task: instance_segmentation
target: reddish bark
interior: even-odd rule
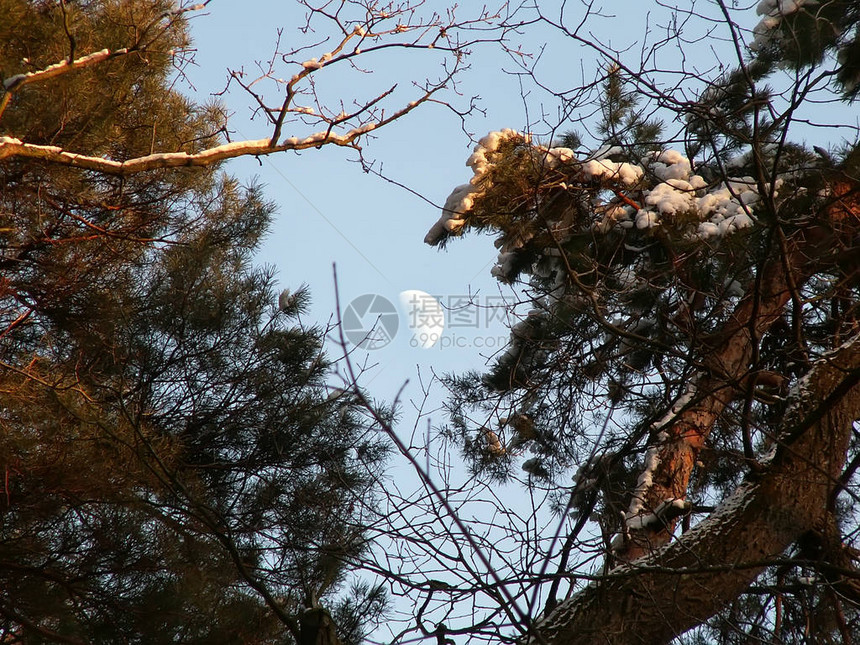
[[[832,264],[838,246],[833,243],[836,238],[846,239],[846,233],[856,231],[859,212],[856,195],[847,184],[840,184],[833,189],[837,197],[822,213],[824,222],[800,230],[784,243],[783,252],[763,267],[760,280],[749,288],[722,331],[707,339],[708,352],[702,358],[705,368],[692,383],[694,390],[687,403],[661,426],[655,429],[664,433],[658,447],[659,462],[651,477],[651,484],[644,493],[640,514],[652,514],[666,501],[685,499],[690,479],[699,454],[719,417],[729,403],[743,392],[749,383],[754,344],[782,315],[786,304],[796,295],[797,286],[803,283],[825,262]],[[677,523],[677,517],[658,518],[630,530],[614,555],[619,561],[630,562],[665,544],[670,540]]]
[[[854,421],[860,416],[860,337],[853,342],[814,365],[801,387],[795,390],[790,411],[785,418],[797,422],[784,429],[776,456],[758,475],[749,479],[707,519],[673,543],[656,550],[640,560],[620,566],[556,608],[547,619],[534,626],[547,645],[663,643],[710,618],[744,590],[760,572],[798,538],[825,525],[829,519],[828,503],[843,467]]]

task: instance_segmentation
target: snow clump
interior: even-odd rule
[[[453,234],[459,234],[466,225],[472,207],[493,185],[487,178],[497,161],[497,153],[504,143],[511,140],[529,145],[535,160],[546,168],[559,171],[564,181],[557,183],[567,191],[581,183],[586,190],[592,190],[596,181],[616,195],[603,203],[595,202],[593,208],[598,217],[592,226],[596,233],[606,233],[614,228],[646,231],[659,226],[674,226],[690,240],[713,241],[750,227],[755,223],[752,210],[760,200],[757,182],[751,177],[733,177],[711,185],[699,174],[694,174],[693,164],[683,153],[672,149],[654,151],[641,159],[639,163],[615,162],[607,157],[623,153],[618,146],[604,146],[584,161],[578,161],[573,150],[562,147],[550,147],[531,144],[529,136],[511,129],[491,132],[480,140],[466,163],[474,173],[469,182],[456,187],[446,199],[441,216],[424,238],[426,244],[437,245]],[[519,239],[506,241],[492,274],[503,280],[514,272],[518,251],[529,239]],[[795,0],[795,5],[773,4],[784,12],[803,4],[803,0]],[[767,3],[781,0],[763,0]]]
[[[627,163],[619,163],[608,160],[602,160],[592,159],[582,164],[581,171],[584,178],[589,179],[595,178],[602,179],[612,179],[617,178],[622,184],[631,186],[637,183],[642,177],[644,173],[641,167]]]
[[[488,155],[497,151],[502,143],[506,140],[525,136],[514,130],[508,128],[503,130],[491,132],[480,140],[466,163],[472,170],[473,176],[469,183],[456,187],[448,197],[442,210],[441,216],[424,238],[424,242],[429,245],[437,245],[450,234],[458,232],[465,223],[464,215],[472,208],[474,201],[481,193],[479,186],[491,167]]]
[[[753,30],[754,39],[749,48],[754,51],[766,45],[774,37],[774,32],[780,25],[784,17],[799,12],[803,6],[813,6],[819,4],[819,0],[761,0],[758,4],[756,10],[757,15],[763,16],[759,22]]]

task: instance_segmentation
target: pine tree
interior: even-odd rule
[[[0,507],[0,636],[4,642],[273,642],[357,643],[386,605],[380,588],[358,582],[348,588],[350,563],[369,547],[366,514],[375,507],[376,481],[386,452],[352,398],[326,386],[331,367],[322,350],[325,330],[301,323],[307,290],[277,295],[272,271],[253,267],[251,258],[275,211],[256,186],[243,187],[216,168],[155,169],[126,176],[84,169],[24,154],[0,157],[0,393],[0,463],[3,479]],[[0,141],[11,146],[49,146],[112,161],[140,158],[156,150],[192,154],[219,143],[224,118],[218,106],[195,106],[171,86],[173,58],[189,45],[183,11],[170,2],[35,3],[22,0],[0,1],[0,67],[7,92],[0,97]],[[107,59],[12,91],[25,74],[104,51]]]
[[[715,78],[686,77],[700,87],[696,100],[683,100],[605,49],[598,145],[587,151],[576,132],[553,144],[509,129],[482,138],[469,160],[473,179],[455,190],[425,241],[436,245],[473,230],[492,233],[500,253],[493,275],[523,288],[532,309],[512,329],[510,344],[487,373],[448,378],[452,434],[477,473],[504,481],[522,470],[531,496],[550,488],[560,517],[558,540],[521,575],[523,603],[544,596],[543,617],[523,617],[528,643],[664,643],[692,628],[701,642],[847,642],[860,631],[856,520],[857,420],[860,416],[860,342],[858,338],[858,238],[860,169],[856,143],[825,153],[795,138],[794,112],[830,82],[829,101],[852,100],[857,93],[858,3],[763,0],[748,42],[722,2],[727,27],[744,59]],[[654,112],[666,109],[682,130],[669,142]],[[598,547],[604,553],[602,570],[587,566]],[[586,43],[578,28],[564,33]]]

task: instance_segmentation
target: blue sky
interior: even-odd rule
[[[342,306],[365,294],[380,294],[395,304],[404,290],[421,290],[440,297],[443,303],[472,294],[481,305],[510,292],[489,275],[497,254],[490,238],[473,235],[454,241],[442,252],[423,243],[426,232],[439,218],[441,206],[453,188],[470,180],[471,171],[464,165],[474,145],[451,112],[437,105],[425,105],[365,141],[365,152],[387,176],[411,189],[405,190],[362,171],[352,151],[334,147],[231,161],[225,169],[245,181],[255,177],[266,186],[266,196],[279,206],[273,229],[257,260],[275,266],[283,288],[309,284],[314,304],[305,321],[323,325],[333,319],[335,307],[332,266],[336,262]],[[305,10],[294,0],[214,1],[192,23],[197,49],[197,66],[187,70],[200,102],[224,88],[228,68],[253,70],[256,62],[268,59],[282,27],[281,48],[324,38],[325,34],[299,34]],[[408,379],[411,383],[401,399],[403,416],[398,429],[402,437],[417,429],[415,443],[422,445],[424,421],[418,419],[410,400],[421,401],[418,373],[426,384],[431,374],[484,368],[487,358],[507,339],[508,331],[498,316],[488,325],[485,310],[479,314],[478,327],[450,325],[457,316],[449,313],[444,338],[429,350],[411,346],[407,314],[400,315],[400,332],[388,346],[372,352],[356,351],[352,358],[368,367],[361,381],[373,397],[391,402]],[[482,111],[467,120],[467,128],[478,138],[495,129],[533,130],[542,112],[550,123],[557,120],[557,100],[512,73],[516,66],[497,46],[474,47],[469,70],[460,76],[459,92],[445,97],[462,107],[474,94]],[[604,18],[595,19],[590,25],[617,49],[625,49],[624,60],[635,70],[647,24],[651,43],[667,36],[667,19],[654,15],[646,22],[648,11],[667,13],[652,1],[604,0]],[[594,50],[560,37],[557,32],[529,31],[524,49],[539,57],[540,77],[560,87],[573,87],[592,79],[599,62]],[[737,61],[723,26],[698,19],[691,26],[683,58],[675,49],[657,52],[655,64],[668,69],[684,68],[711,79],[722,62],[729,67]],[[374,75],[359,78],[371,91],[398,81],[404,102],[412,99],[410,81],[437,75],[439,57],[432,52],[390,52],[367,62]],[[233,113],[230,123],[235,138],[256,139],[271,135],[263,120],[251,121],[248,98],[236,90],[222,98]],[[828,114],[814,114],[816,120],[856,123],[857,109],[828,105]],[[341,96],[346,100],[365,88],[336,80],[323,90],[333,103]],[[580,2],[540,1],[546,11],[566,3],[572,16],[583,10]],[[809,131],[818,145],[840,138],[840,131]],[[306,136],[312,129],[287,127],[282,136]],[[438,386],[431,395],[431,410],[445,398]],[[430,414],[433,424],[445,423],[444,415],[438,410]],[[424,7],[445,9],[448,2],[429,0]],[[461,17],[479,5],[462,0]],[[754,2],[750,2],[748,28],[755,26]],[[308,59],[328,50],[324,45],[306,54]],[[713,3],[699,3],[695,9],[714,11]],[[706,41],[696,39],[712,27],[716,31]],[[277,74],[288,78],[297,68],[285,68]],[[333,344],[328,351],[335,356],[339,350]],[[583,114],[595,109],[582,105]],[[324,83],[326,68],[318,75]]]
[[[439,207],[452,189],[472,176],[465,163],[474,145],[453,113],[437,105],[426,105],[379,131],[365,146],[367,157],[375,160],[384,173],[427,199],[362,172],[351,150],[333,147],[230,162],[226,170],[245,180],[254,177],[266,185],[266,195],[279,206],[273,230],[259,254],[258,261],[276,266],[283,287],[309,284],[314,302],[307,321],[325,325],[335,310],[332,265],[336,262],[342,307],[364,293],[379,293],[397,305],[400,292],[413,289],[440,296],[444,306],[461,296],[477,295],[479,302],[497,301],[503,292],[489,273],[497,253],[490,239],[475,236],[456,241],[443,252],[422,243],[426,232],[439,216]],[[224,88],[227,68],[253,70],[255,62],[269,58],[280,26],[284,28],[281,43],[286,48],[293,38],[309,40],[295,30],[303,21],[304,9],[294,2],[259,1],[245,4],[216,0],[192,22],[197,64],[187,72],[201,101]],[[477,330],[471,318],[478,310],[460,311],[460,327],[449,327],[443,341],[429,350],[410,346],[406,311],[402,317],[400,331],[390,346],[371,352],[357,352],[355,356],[374,365],[364,381],[374,395],[390,401],[407,379],[415,380],[417,365],[426,373],[481,368],[489,351],[471,345],[500,345],[507,337],[507,330],[499,320],[486,327],[487,312],[480,312]],[[514,67],[497,48],[489,45],[476,49],[469,62],[473,67],[461,76],[460,95],[447,96],[461,108],[472,94],[480,97],[479,105],[486,115],[477,114],[467,123],[476,138],[501,127],[525,128],[527,121],[518,79],[503,70]],[[375,60],[374,82],[399,82],[401,87],[438,73],[440,57],[426,50],[410,57],[398,52]],[[260,118],[252,122],[246,96],[235,90],[223,98],[233,113],[231,124],[237,138],[261,138],[270,132]],[[438,1],[427,4],[442,9],[448,5]],[[307,54],[307,58],[326,50],[322,47]]]
[[[423,244],[424,235],[439,216],[439,209],[452,189],[472,176],[465,163],[474,144],[461,128],[460,119],[441,106],[428,103],[364,141],[365,153],[386,176],[410,188],[406,190],[363,172],[352,150],[334,147],[231,161],[226,169],[246,182],[257,177],[279,209],[272,231],[257,259],[277,268],[282,287],[310,286],[314,304],[305,321],[322,325],[333,319],[335,307],[332,265],[336,262],[342,307],[363,294],[379,294],[396,304],[403,290],[420,290],[440,297],[444,306],[472,294],[480,304],[497,304],[499,297],[512,295],[489,275],[497,253],[489,238],[472,235],[452,242],[444,252]],[[253,75],[257,61],[267,61],[280,35],[281,51],[324,39],[331,31],[301,34],[306,9],[295,0],[213,1],[192,22],[197,65],[187,70],[199,102],[224,88],[228,69],[243,69]],[[387,347],[370,352],[356,351],[354,358],[371,366],[362,381],[374,396],[391,402],[407,379],[414,381],[419,367],[426,380],[432,367],[438,373],[480,369],[508,335],[499,317],[489,324],[485,310],[479,314],[478,326],[452,327],[453,315],[441,341],[428,350],[410,346],[409,317],[403,311],[399,333]],[[457,90],[441,97],[462,109],[474,95],[482,112],[471,115],[465,125],[478,138],[492,130],[507,128],[538,131],[542,112],[549,122],[557,122],[558,101],[514,74],[515,63],[494,44],[473,47],[468,70],[460,75]],[[363,62],[372,73],[340,78],[328,69],[319,70],[320,92],[332,106],[356,96],[370,96],[396,82],[399,88],[391,107],[399,107],[418,95],[410,83],[439,76],[439,52],[390,50]],[[626,49],[623,58],[635,69],[647,24],[650,43],[666,36],[669,22],[656,2],[607,0],[587,29],[616,48]],[[595,52],[554,32],[530,28],[522,46],[539,64],[540,78],[561,87],[573,87],[592,78],[599,61]],[[711,78],[723,55],[727,66],[733,64],[734,52],[721,26],[706,40],[686,46],[683,59],[674,48],[658,52],[654,63],[673,70],[682,65]],[[233,114],[229,123],[235,138],[258,139],[272,133],[262,119],[252,120],[249,99],[238,87],[221,98]],[[575,26],[583,4],[546,1],[539,4],[552,17],[561,5],[568,7],[567,23]],[[715,25],[698,18],[688,26],[691,41]],[[479,3],[462,3],[457,14],[462,20],[480,10]],[[283,136],[307,136],[314,128],[286,125]],[[297,56],[298,61],[320,55],[331,47],[323,44]],[[450,4],[442,0],[427,0],[423,9],[444,11]],[[281,65],[275,74],[287,78],[301,67]],[[755,26],[754,3],[750,5],[748,29]],[[414,385],[406,391],[407,398],[421,394]],[[715,12],[711,3],[696,8]]]

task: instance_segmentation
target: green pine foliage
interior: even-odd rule
[[[308,609],[327,609],[335,617],[342,643],[357,643],[386,607],[382,590],[350,582],[349,565],[370,546],[364,514],[374,507],[376,482],[386,451],[353,400],[326,387],[332,368],[322,349],[325,331],[301,323],[308,293],[301,289],[279,302],[273,272],[253,266],[252,256],[275,211],[258,186],[243,187],[216,169],[154,171],[123,179],[33,161],[5,160],[0,163],[0,585],[0,640],[11,642],[280,643],[314,637],[303,633],[301,618]],[[43,3],[3,0],[0,7],[0,68],[6,78],[106,48],[132,47],[133,53],[21,88],[0,118],[0,135],[121,160],[161,151],[193,151],[218,143],[223,117],[217,106],[196,106],[174,89],[175,53],[190,46],[186,28],[173,3],[125,2]]]
[[[853,100],[856,93],[857,2],[798,2],[800,10],[781,17],[767,38],[758,39],[742,63],[709,79],[688,75],[699,94],[665,91],[646,72],[624,71],[613,63],[604,73],[596,142],[589,154],[575,132],[561,140],[575,155],[516,133],[497,133],[502,142],[479,153],[486,161],[462,210],[449,219],[451,237],[473,230],[495,235],[500,254],[495,275],[514,285],[530,309],[511,330],[510,342],[485,373],[448,377],[450,422],[443,431],[459,445],[476,475],[503,482],[516,475],[529,491],[556,490],[556,510],[575,519],[568,549],[587,519],[592,519],[605,539],[606,572],[614,565],[610,540],[627,529],[624,514],[636,489],[646,447],[663,444],[658,422],[715,393],[697,391],[691,384],[732,369],[714,358],[743,316],[755,319],[762,302],[776,300],[768,285],[786,266],[797,278],[779,290],[793,295],[759,330],[746,322],[753,347],[747,366],[750,382],[724,384],[726,402],[700,453],[685,498],[707,513],[745,480],[754,479],[780,428],[797,421],[786,417],[786,395],[818,358],[856,336],[858,325],[858,148],[855,141],[828,153],[797,137],[795,111],[834,78],[827,101]],[[849,546],[833,549],[797,544],[784,554],[785,565],[770,567],[751,590],[683,642],[837,642],[860,625],[855,596],[837,600],[826,558]],[[734,199],[739,225],[712,216],[705,205],[721,193]],[[834,503],[834,517],[856,541],[856,502]],[[582,538],[582,560],[590,564],[593,545]],[[857,465],[857,445],[849,451],[849,479]],[[628,180],[633,166],[641,171],[636,181]],[[663,131],[678,126],[670,141]],[[668,162],[667,150],[683,162]],[[490,447],[488,432],[500,443]]]

